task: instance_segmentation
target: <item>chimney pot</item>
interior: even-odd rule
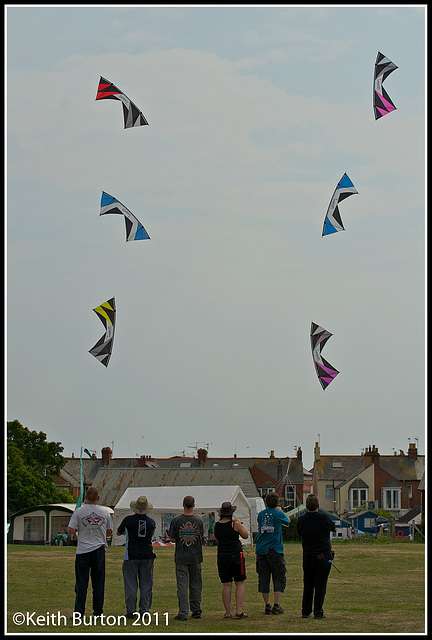
[[[102,461],[104,465],[108,465],[110,463],[112,455],[112,451],[110,447],[103,447],[101,451],[102,457]]]
[[[417,455],[418,454],[417,449],[415,443],[409,443],[408,454],[409,459],[417,460]]]

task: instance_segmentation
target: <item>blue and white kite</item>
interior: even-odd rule
[[[348,175],[344,173],[334,192],[328,208],[324,222],[322,233],[322,236],[328,235],[345,229],[342,223],[338,206],[341,201],[350,196],[358,193]]]
[[[122,203],[112,196],[105,192],[102,192],[100,215],[113,214],[119,214],[124,216],[126,231],[126,241],[143,240],[151,238],[142,224]]]

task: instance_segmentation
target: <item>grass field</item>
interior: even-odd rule
[[[156,552],[152,613],[143,621],[127,620],[121,616],[125,614],[122,572],[123,547],[109,547],[106,561],[105,620],[95,625],[74,624],[69,618],[74,608],[74,565],[76,548],[7,545],[7,610],[5,633],[16,634],[138,633],[191,634],[390,634],[425,634],[425,545],[415,543],[364,544],[351,542],[333,544],[336,553],[334,563],[341,572],[331,569],[324,607],[326,618],[322,620],[302,619],[300,614],[302,590],[301,545],[296,543],[284,545],[287,565],[287,587],[280,602],[286,613],[279,616],[265,616],[262,596],[258,593],[254,547],[246,555],[247,580],[244,607],[249,619],[223,619],[221,588],[216,566],[216,547],[204,547],[202,608],[203,616],[198,620],[190,618],[184,622],[173,620],[178,611],[173,557],[174,547],[157,547]],[[89,589],[88,610],[91,614],[91,587]],[[86,615],[86,621],[90,623],[91,617]]]

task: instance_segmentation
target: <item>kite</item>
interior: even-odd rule
[[[106,329],[106,333],[94,346],[89,352],[107,367],[112,353],[116,313],[115,300],[116,299],[112,298],[93,309],[104,325]]]
[[[323,226],[322,237],[343,230],[345,230],[341,220],[338,204],[343,200],[351,195],[358,193],[348,175],[344,173],[334,192],[327,211]]]
[[[113,214],[120,214],[124,216],[126,231],[126,242],[137,240],[150,239],[149,235],[139,220],[118,200],[106,192],[102,192],[100,215]]]
[[[120,100],[123,104],[124,126],[125,129],[137,126],[145,125],[149,124],[143,114],[138,108],[123,92],[110,82],[101,76],[97,92],[96,100],[109,99],[113,99]]]
[[[382,86],[384,81],[388,75],[398,68],[395,64],[386,57],[382,53],[378,52],[374,69],[374,80],[373,103],[375,118],[376,120],[386,115],[392,111],[396,110],[396,108],[392,101]]]
[[[312,322],[310,334],[312,353],[316,371],[318,378],[324,391],[328,385],[329,385],[338,374],[340,373],[321,356],[321,352],[327,341],[333,334],[316,324]]]

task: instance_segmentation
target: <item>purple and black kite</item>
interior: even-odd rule
[[[143,114],[133,102],[121,91],[114,85],[112,83],[101,76],[100,79],[97,92],[96,100],[109,99],[114,99],[119,100],[123,103],[124,125],[124,129],[149,124]]]
[[[335,368],[331,365],[321,356],[321,352],[327,341],[333,334],[316,324],[312,322],[310,334],[312,353],[316,371],[319,380],[324,391],[339,373]]]
[[[374,69],[374,79],[373,102],[375,120],[376,120],[386,115],[392,111],[396,110],[396,107],[382,86],[384,81],[388,75],[398,68],[396,65],[380,52],[378,52]]]

